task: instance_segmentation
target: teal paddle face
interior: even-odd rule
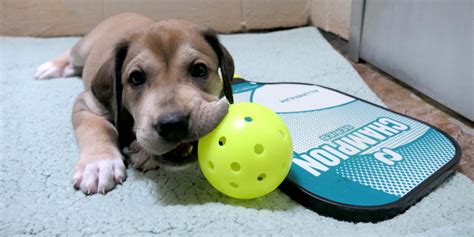
[[[233,84],[234,97],[236,101],[245,101],[256,102],[268,107],[278,114],[287,125],[293,138],[293,159],[290,172],[284,183],[280,188],[300,203],[320,213],[340,219],[356,221],[377,221],[392,217],[406,209],[429,192],[452,172],[460,157],[460,151],[455,141],[439,130],[424,123],[343,93],[327,88],[315,85],[283,83],[271,84],[244,82]]]

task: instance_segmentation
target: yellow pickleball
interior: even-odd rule
[[[268,194],[281,184],[289,172],[292,159],[292,142],[288,128],[278,115],[266,107],[255,103],[244,102],[230,105],[228,113],[213,131],[199,140],[198,150],[199,164],[207,180],[219,191],[233,198],[244,199],[256,198]]]

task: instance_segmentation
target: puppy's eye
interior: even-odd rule
[[[143,73],[139,71],[135,71],[131,73],[129,77],[129,82],[134,86],[138,86],[145,83],[145,77]]]
[[[197,63],[192,66],[190,73],[192,77],[199,78],[203,78],[207,77],[208,73],[208,69],[206,65],[202,63]]]

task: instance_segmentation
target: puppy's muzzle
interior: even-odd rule
[[[189,114],[185,114],[181,112],[173,112],[159,117],[155,128],[158,134],[167,141],[178,142],[182,140],[188,136]]]

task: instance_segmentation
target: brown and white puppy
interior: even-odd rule
[[[233,60],[228,52],[220,43],[212,30],[182,20],[170,20],[155,22],[149,18],[131,13],[125,13],[110,18],[101,23],[77,43],[73,48],[62,55],[40,66],[35,75],[37,79],[45,79],[83,74],[84,90],[77,98],[73,110],[72,121],[80,151],[80,157],[74,169],[73,180],[74,186],[88,194],[100,192],[105,193],[126,178],[125,166],[121,152],[122,147],[130,146],[129,152],[133,166],[145,170],[166,166],[178,167],[195,161],[196,140],[211,131],[221,120],[227,112],[229,102],[233,103],[230,83],[234,70]],[[220,68],[223,80],[218,74]]]

